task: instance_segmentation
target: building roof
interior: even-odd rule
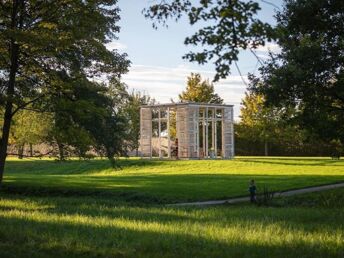
[[[157,107],[155,108],[162,107],[172,107],[183,106],[202,107],[211,107],[220,108],[229,107],[233,107],[233,105],[221,104],[207,103],[189,102],[180,102],[176,103],[167,103],[151,105],[142,105],[141,108],[152,108]]]

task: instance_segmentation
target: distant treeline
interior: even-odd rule
[[[305,142],[300,144],[296,144],[286,143],[281,142],[279,143],[269,143],[269,156],[325,156],[332,157],[336,156],[336,152],[332,145],[327,143],[317,142]],[[242,138],[236,135],[235,140],[235,155],[242,156],[265,156],[265,143],[261,141],[255,141],[248,139]]]

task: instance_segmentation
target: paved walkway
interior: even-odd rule
[[[344,183],[338,183],[334,184],[331,184],[327,185],[317,186],[305,188],[293,190],[278,192],[274,192],[274,197],[284,197],[296,195],[306,193],[317,192],[327,190],[344,187]],[[249,197],[241,197],[237,198],[233,198],[225,200],[215,200],[196,202],[182,203],[170,204],[167,206],[205,206],[216,205],[227,204],[231,204],[249,201]]]

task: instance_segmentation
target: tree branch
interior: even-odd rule
[[[19,106],[12,112],[11,116],[13,117],[19,110],[24,108],[29,105],[37,101],[45,96],[44,94],[42,95],[41,95],[23,104]]]
[[[238,65],[236,61],[234,63],[242,80],[246,87],[248,87],[248,85],[244,78]]]
[[[30,156],[28,155],[21,155],[22,157],[33,158],[38,158],[43,157],[52,153],[54,151],[52,150],[50,151],[49,151],[46,153],[41,154],[37,155]],[[19,154],[17,153],[7,153],[7,155],[15,156],[19,156]]]
[[[263,66],[263,62],[262,61],[257,55],[250,47],[249,49],[254,56],[255,56],[259,63]]]
[[[265,0],[259,0],[264,3],[272,6],[279,10],[281,10],[280,7],[273,3],[269,1]]]

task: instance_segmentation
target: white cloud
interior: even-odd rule
[[[130,88],[144,92],[154,98],[161,103],[169,103],[171,98],[177,100],[179,94],[185,89],[187,76],[189,76],[191,72],[201,74],[203,78],[211,80],[214,78],[215,72],[211,71],[198,70],[192,69],[184,65],[169,68],[169,67],[138,65],[133,65],[130,69],[129,73],[123,76],[123,80]],[[225,103],[235,105],[235,117],[238,118],[240,109],[240,104],[246,88],[240,76],[229,76],[228,78],[214,84],[216,92],[224,99]],[[246,77],[243,78],[247,81]]]
[[[112,51],[113,50],[119,50],[119,51],[127,49],[127,46],[124,44],[117,41],[114,41],[110,42],[105,45],[107,49]]]
[[[269,59],[271,57],[267,54],[257,54],[257,55],[260,59],[265,60]]]
[[[255,50],[255,51],[259,52],[263,52],[267,53],[265,52],[279,53],[281,50],[280,46],[276,43],[268,42],[266,42],[264,46],[258,46]]]

